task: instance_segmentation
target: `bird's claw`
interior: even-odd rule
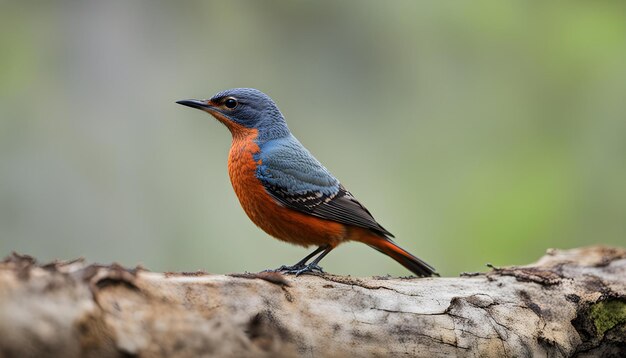
[[[292,274],[296,276],[296,277],[302,274],[324,274],[323,268],[316,264],[312,263],[307,265],[301,265],[303,264],[290,266],[283,265],[276,269],[271,270],[266,270],[263,272],[278,272],[284,274]]]
[[[282,273],[287,274],[294,274],[296,277],[302,274],[324,274],[323,268],[318,265],[313,263],[312,263],[305,266],[297,267],[298,268],[291,267],[281,271]]]

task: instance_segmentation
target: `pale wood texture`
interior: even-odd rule
[[[88,265],[81,260],[39,265],[31,257],[14,254],[0,264],[0,354],[5,357],[51,356],[68,357],[178,357],[216,356],[221,357],[333,357],[406,356],[429,357],[515,357],[626,356],[626,249],[589,247],[570,250],[551,250],[535,264],[521,267],[494,268],[488,272],[457,277],[409,279],[387,278],[358,278],[332,275],[295,277],[276,274],[217,275],[202,273],[154,273],[139,269],[129,270],[119,266]]]

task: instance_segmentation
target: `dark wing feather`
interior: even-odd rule
[[[357,201],[330,173],[295,137],[289,136],[263,143],[260,150],[255,159],[261,163],[257,168],[256,175],[270,195],[281,204],[289,208],[324,219],[365,228],[385,236],[394,236],[378,224],[366,208]]]
[[[293,209],[324,219],[365,228],[385,236],[395,237],[392,234],[376,222],[369,211],[349,192],[340,184],[338,192],[333,195],[327,195],[316,192],[307,192],[296,194],[291,193],[286,189],[273,185],[266,184],[265,187],[271,196],[286,207]]]

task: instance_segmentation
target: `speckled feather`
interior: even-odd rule
[[[262,144],[256,157],[261,164],[257,167],[256,176],[263,184],[268,192],[282,205],[325,219],[370,229],[382,235],[394,236],[378,224],[367,209],[357,201],[319,161],[292,135],[285,137],[268,141]]]

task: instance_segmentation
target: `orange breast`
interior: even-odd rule
[[[255,173],[257,166],[261,162],[255,162],[254,154],[261,151],[255,140],[259,131],[230,123],[229,128],[233,134],[233,140],[229,155],[228,166],[229,175],[235,192],[245,212],[256,225],[275,238],[302,246],[331,244],[336,247],[346,236],[347,232],[343,224],[314,217],[285,207],[277,203],[267,192],[260,181],[256,178]]]

